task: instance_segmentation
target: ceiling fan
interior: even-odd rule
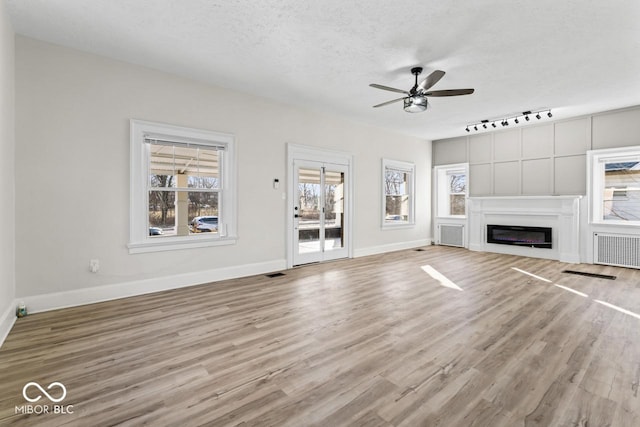
[[[423,67],[413,67],[410,72],[415,76],[415,85],[408,91],[377,84],[370,84],[370,86],[379,89],[405,94],[407,96],[372,106],[375,108],[391,104],[392,103],[404,100],[404,110],[413,113],[425,111],[428,105],[427,100],[427,96],[439,97],[465,95],[472,94],[475,89],[459,89],[445,90],[427,91],[433,86],[445,75],[445,71],[437,70],[434,71],[418,84],[418,77],[423,71]]]

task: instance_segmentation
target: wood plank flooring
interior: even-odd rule
[[[420,252],[411,250],[296,268],[277,278],[257,276],[33,315],[18,320],[0,351],[0,425],[37,426],[139,426],[488,426],[583,426],[640,427],[640,271],[605,266],[564,264],[554,261],[466,251],[462,249],[431,246]],[[27,404],[21,393],[31,380],[45,386],[57,380],[68,389],[63,405],[73,405],[73,414],[15,415],[15,407]],[[447,288],[420,269],[429,264],[463,290]],[[565,268],[618,276],[614,281],[561,273]],[[44,397],[38,404],[53,404]]]

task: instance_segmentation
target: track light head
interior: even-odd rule
[[[551,118],[553,116],[550,110],[547,114],[548,117]]]
[[[528,115],[526,115],[525,118],[526,121],[529,121],[530,119]]]
[[[494,121],[492,124],[493,129],[494,128],[496,128],[496,125]]]
[[[482,126],[484,129],[487,129],[487,126],[485,122]]]
[[[514,121],[515,124],[519,124],[519,121],[517,117],[516,117]]]
[[[474,130],[477,131],[478,129],[477,124],[475,127],[474,125]]]
[[[470,130],[468,126],[467,126],[465,130],[468,132],[470,132]]]
[[[541,117],[539,113],[537,113],[535,117],[537,118],[535,119],[539,119],[537,120],[541,119]]]

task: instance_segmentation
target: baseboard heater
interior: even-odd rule
[[[640,269],[640,236],[603,233],[594,233],[594,263]]]
[[[464,247],[465,244],[464,239],[464,225],[454,224],[439,224],[438,227],[439,232],[438,241],[438,245],[443,245],[460,247]]]

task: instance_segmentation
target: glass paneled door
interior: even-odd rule
[[[294,166],[296,181],[294,185],[295,193],[293,202],[294,222],[293,244],[294,250],[294,265],[348,257],[345,235],[347,225],[345,211],[345,206],[347,167],[342,165],[305,161],[295,161]]]

